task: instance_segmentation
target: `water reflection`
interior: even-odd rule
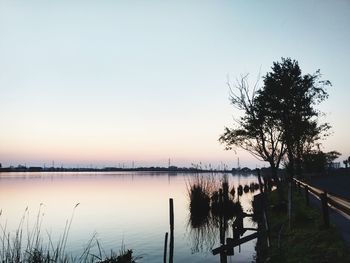
[[[42,203],[45,214],[42,226],[43,233],[50,232],[53,240],[59,238],[64,229],[66,220],[70,217],[72,208],[76,203],[80,203],[75,214],[67,246],[67,252],[78,255],[83,246],[95,232],[105,251],[117,250],[124,244],[127,248],[131,248],[135,251],[135,255],[142,255],[142,262],[159,262],[163,257],[164,233],[169,231],[169,198],[174,198],[174,219],[175,223],[174,240],[174,262],[214,262],[218,260],[211,255],[211,249],[220,245],[220,218],[212,213],[211,209],[199,216],[195,213],[189,213],[189,202],[187,193],[189,189],[188,178],[196,176],[193,174],[175,173],[135,172],[83,172],[77,173],[59,172],[55,173],[35,172],[30,173],[0,173],[0,208],[2,212],[0,219],[0,224],[7,224],[7,229],[12,232],[16,230],[24,210],[29,207],[29,223],[36,222],[37,207]],[[257,181],[254,175],[235,176],[227,174],[229,199],[236,202],[238,197],[245,213],[249,209],[252,192],[244,194],[243,187]],[[246,262],[252,262],[255,244],[252,242],[245,246],[243,252],[235,255],[235,261]],[[232,223],[234,219],[229,218],[221,224],[226,226],[221,228],[226,229],[225,237],[232,236]],[[216,174],[213,187],[210,191],[219,191],[222,186],[222,174]],[[242,195],[238,194],[238,185],[242,185]],[[211,207],[212,198],[210,194],[209,205]],[[244,224],[252,224],[245,219]],[[168,245],[169,249],[170,238],[169,234]],[[210,177],[209,173],[203,176]]]
[[[234,184],[230,189],[229,175],[225,174],[219,179],[213,176],[205,176],[199,175],[190,179],[188,183],[189,207],[188,228],[191,241],[191,249],[192,253],[207,251],[213,251],[214,254],[220,254],[220,262],[227,262],[227,256],[234,255],[233,246],[228,248],[227,244],[228,240],[238,240],[248,230],[252,231],[255,228],[244,228],[243,223],[245,217],[250,217],[252,223],[255,219],[244,211],[241,201],[244,195],[250,195],[259,189],[259,185],[253,182],[249,184],[235,186]],[[214,250],[214,245],[220,246]],[[219,239],[219,244],[216,243]]]

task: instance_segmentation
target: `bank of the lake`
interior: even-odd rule
[[[266,258],[268,262],[346,262],[350,262],[350,253],[335,226],[331,224],[330,228],[325,228],[321,213],[315,208],[306,205],[304,197],[293,190],[293,210],[291,227],[289,227],[286,209],[277,209],[278,199],[278,195],[276,190],[268,195],[268,215],[270,227],[271,247],[268,249]]]

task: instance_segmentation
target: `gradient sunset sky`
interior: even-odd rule
[[[236,166],[238,156],[241,166],[255,167],[264,165],[243,151],[227,152],[217,141],[225,126],[232,125],[235,112],[228,99],[227,75],[233,81],[242,74],[250,73],[250,80],[254,82],[260,70],[263,76],[270,69],[273,62],[287,56],[298,60],[304,73],[313,73],[319,68],[325,79],[329,79],[333,85],[329,90],[330,98],[319,107],[328,115],[323,119],[333,126],[333,134],[324,144],[324,151],[337,150],[343,154],[339,161],[350,155],[349,121],[350,111],[350,88],[349,81],[350,59],[350,1],[331,1],[114,1],[62,0],[58,1],[0,0],[0,161],[4,166],[21,164],[34,165],[50,165],[53,159],[57,165],[71,166],[84,165],[105,166],[123,164],[130,166],[133,160],[136,166],[147,165],[167,166],[169,157],[173,165],[189,166],[193,163],[211,164],[215,166],[223,162],[232,167]]]

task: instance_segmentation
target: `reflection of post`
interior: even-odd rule
[[[254,200],[256,207],[256,208],[254,211],[254,213],[257,218],[257,232],[258,236],[257,236],[256,255],[256,261],[259,262],[260,262],[262,256],[261,253],[263,249],[262,240],[262,203],[261,198],[262,200],[262,194],[260,194],[255,196],[254,195]]]
[[[265,197],[263,193],[260,194],[256,195],[255,194],[253,203],[254,207],[254,213],[257,219],[258,227],[257,231],[258,229],[257,250],[256,248],[257,254],[257,262],[260,262],[259,261],[262,256],[263,251],[264,251],[270,246],[269,231],[269,227],[267,219]]]
[[[173,199],[171,198],[169,199],[170,217],[170,241],[169,258],[169,263],[171,263],[173,262],[174,244],[174,214]]]
[[[221,245],[224,245],[225,241],[225,230],[223,226],[224,226],[224,222],[223,213],[224,213],[223,208],[223,193],[222,189],[219,189],[219,223],[220,241]]]
[[[222,251],[220,254],[220,263],[227,263],[227,256],[225,252],[226,251]]]
[[[222,189],[219,189],[219,210],[220,208],[219,217],[219,227],[220,241],[221,245],[225,245],[225,238],[226,222],[224,213],[224,197],[225,199]],[[226,252],[227,251],[223,250],[221,251],[220,252],[220,263],[227,263],[227,257]]]
[[[167,251],[167,244],[168,236],[168,232],[166,232],[165,235],[164,247],[163,262],[166,263]]]
[[[220,235],[220,241],[221,245],[225,246],[225,218],[223,214],[224,213],[220,213],[220,223],[219,227]],[[224,249],[220,251],[220,263],[227,263],[227,258],[226,249]]]

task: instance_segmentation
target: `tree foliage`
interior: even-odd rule
[[[319,123],[322,113],[316,109],[317,105],[329,97],[325,87],[332,85],[328,80],[321,80],[321,74],[319,70],[312,74],[303,75],[299,66],[298,62],[289,58],[282,58],[282,61],[273,63],[272,71],[266,74],[264,78],[264,87],[259,92],[259,98],[263,101],[262,104],[273,119],[277,120],[283,133],[283,139],[287,148],[288,166],[292,176],[296,172],[301,175],[302,159],[304,153],[309,151],[318,144],[321,138],[328,135],[328,131],[331,126],[327,123]]]
[[[320,173],[324,172],[329,168],[330,168],[332,163],[341,155],[339,152],[335,151],[331,151],[326,153],[320,150],[312,150],[303,154],[303,162],[302,167],[304,172],[309,173]]]
[[[259,159],[270,163],[272,170],[276,170],[284,159],[286,162],[293,177],[295,169],[300,175],[302,166],[303,157],[315,147],[319,145],[319,140],[328,135],[328,131],[330,127],[328,123],[320,123],[321,112],[316,109],[317,105],[329,97],[326,88],[332,84],[327,80],[321,80],[321,74],[319,70],[312,74],[303,75],[297,61],[287,58],[282,58],[281,62],[274,62],[270,72],[263,77],[263,86],[257,90],[257,83],[250,93],[246,75],[233,88],[230,86],[231,93],[230,97],[232,105],[243,112],[243,116],[236,120],[236,126],[232,128],[225,128],[225,132],[220,136],[219,140],[226,145],[226,149],[237,147],[247,150]]]
[[[348,165],[350,165],[350,155],[347,159],[343,160],[343,162],[345,166],[345,168],[348,168]]]
[[[227,150],[237,147],[246,150],[258,159],[260,160],[269,162],[273,172],[273,176],[276,177],[276,172],[286,151],[285,142],[282,140],[283,136],[283,132],[277,124],[275,119],[270,115],[266,111],[261,102],[257,97],[257,82],[255,83],[254,88],[250,90],[248,82],[248,75],[242,77],[234,86],[228,83],[230,90],[230,101],[235,108],[241,111],[242,115],[241,117],[235,119],[236,126],[232,128],[225,127],[225,132],[220,136],[219,141],[225,144]]]

